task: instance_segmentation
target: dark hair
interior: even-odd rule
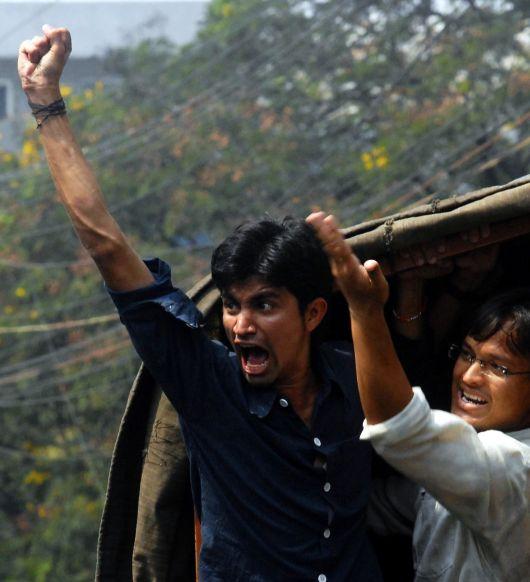
[[[502,329],[506,334],[506,345],[512,351],[526,357],[530,357],[530,290],[526,288],[517,288],[500,294],[492,298],[478,308],[467,335],[478,341],[485,341]]]
[[[329,298],[333,281],[327,257],[312,227],[304,221],[287,217],[281,222],[268,219],[242,224],[217,247],[212,255],[211,268],[213,281],[222,293],[232,285],[245,281],[252,277],[259,277],[276,287],[284,287],[297,298],[302,314],[310,301],[318,297]]]

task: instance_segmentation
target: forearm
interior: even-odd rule
[[[371,310],[360,310],[351,317],[351,328],[354,347],[358,388],[364,413],[369,424],[375,424],[386,420],[394,416],[403,410],[412,398],[413,393],[409,382],[397,356],[381,306]]]
[[[357,380],[361,401],[366,418],[369,424],[379,423],[395,415],[405,408],[412,397],[412,390],[402,367],[396,354],[384,315],[384,306],[388,299],[388,284],[377,262],[369,259],[363,265],[346,244],[333,216],[326,216],[321,211],[307,217],[308,223],[314,228],[328,256],[332,274],[349,307],[351,327],[355,357]]]
[[[83,245],[94,258],[104,254],[123,237],[119,228],[110,215],[104,202],[98,183],[73,134],[66,116],[61,116],[48,119],[40,131],[40,137],[48,162],[49,167],[60,198],[72,221],[74,227]]]
[[[423,334],[423,316],[425,308],[423,290],[423,281],[419,278],[397,280],[397,295],[393,312],[394,319],[393,324],[394,330],[402,336],[412,340],[417,340],[421,338]]]
[[[52,176],[61,200],[70,217],[79,239],[95,261],[108,285],[117,290],[123,290],[133,287],[147,286],[153,281],[152,276],[127,241],[125,236],[109,212],[92,169],[83,154],[72,132],[67,115],[50,117],[40,128],[40,135]]]

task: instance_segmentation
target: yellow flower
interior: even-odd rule
[[[95,91],[99,92],[103,92],[104,88],[104,82],[100,80],[98,80],[94,85],[94,87]]]
[[[382,168],[388,166],[389,160],[385,147],[379,147],[374,149],[373,154],[375,161],[377,167]]]
[[[15,309],[12,305],[6,305],[3,310],[6,315],[10,315],[10,314],[14,313]]]
[[[15,296],[19,298],[22,298],[26,296],[27,294],[27,293],[26,289],[22,287],[18,287],[15,291]]]
[[[231,16],[234,12],[234,8],[232,4],[230,3],[223,5],[222,10],[222,16],[226,18]]]
[[[51,514],[50,513],[46,508],[46,507],[42,505],[38,505],[37,509],[37,513],[39,517],[39,518],[43,519],[49,516]]]
[[[73,89],[71,86],[67,85],[61,85],[60,88],[61,94],[63,98],[67,98],[68,97],[73,93]]]
[[[49,472],[44,472],[38,471],[33,469],[28,473],[24,479],[24,484],[31,484],[39,486],[43,484],[49,478],[50,474]]]
[[[38,310],[34,309],[32,309],[29,314],[30,319],[33,320],[37,319],[39,316],[40,315]]]
[[[37,145],[35,141],[29,139],[24,141],[21,154],[20,161],[21,166],[25,167],[30,165],[38,161],[40,157]]]
[[[70,104],[69,105],[70,109],[74,111],[78,111],[82,110],[85,106],[85,105],[82,99],[78,97],[74,96],[71,100]]]
[[[386,167],[389,163],[389,157],[386,149],[383,145],[382,147],[377,147],[369,152],[364,152],[361,156],[361,160],[366,171],[370,171],[377,167],[378,168],[382,168]]]
[[[93,501],[87,501],[84,507],[84,511],[88,514],[91,515],[95,515],[97,514],[99,510],[99,506],[97,502]]]
[[[363,153],[361,157],[365,170],[369,171],[373,169],[373,165],[372,156],[368,153]]]

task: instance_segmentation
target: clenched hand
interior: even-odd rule
[[[44,105],[52,102],[60,98],[60,92],[59,85],[62,72],[71,52],[71,39],[69,31],[65,28],[54,28],[45,24],[42,36],[36,36],[32,39],[24,41],[20,46],[18,58],[18,71],[22,87],[29,100]]]

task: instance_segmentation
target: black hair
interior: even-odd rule
[[[506,334],[506,345],[513,352],[526,357],[530,357],[530,289],[524,288],[516,288],[502,293],[493,297],[478,308],[467,335],[480,342],[485,341],[501,330]]]
[[[211,268],[213,281],[222,293],[234,284],[241,283],[252,277],[259,277],[276,287],[284,287],[296,297],[302,314],[310,302],[318,297],[328,298],[331,294],[333,281],[327,257],[313,228],[304,221],[288,217],[280,222],[271,219],[267,219],[242,224],[217,247],[212,255]]]

